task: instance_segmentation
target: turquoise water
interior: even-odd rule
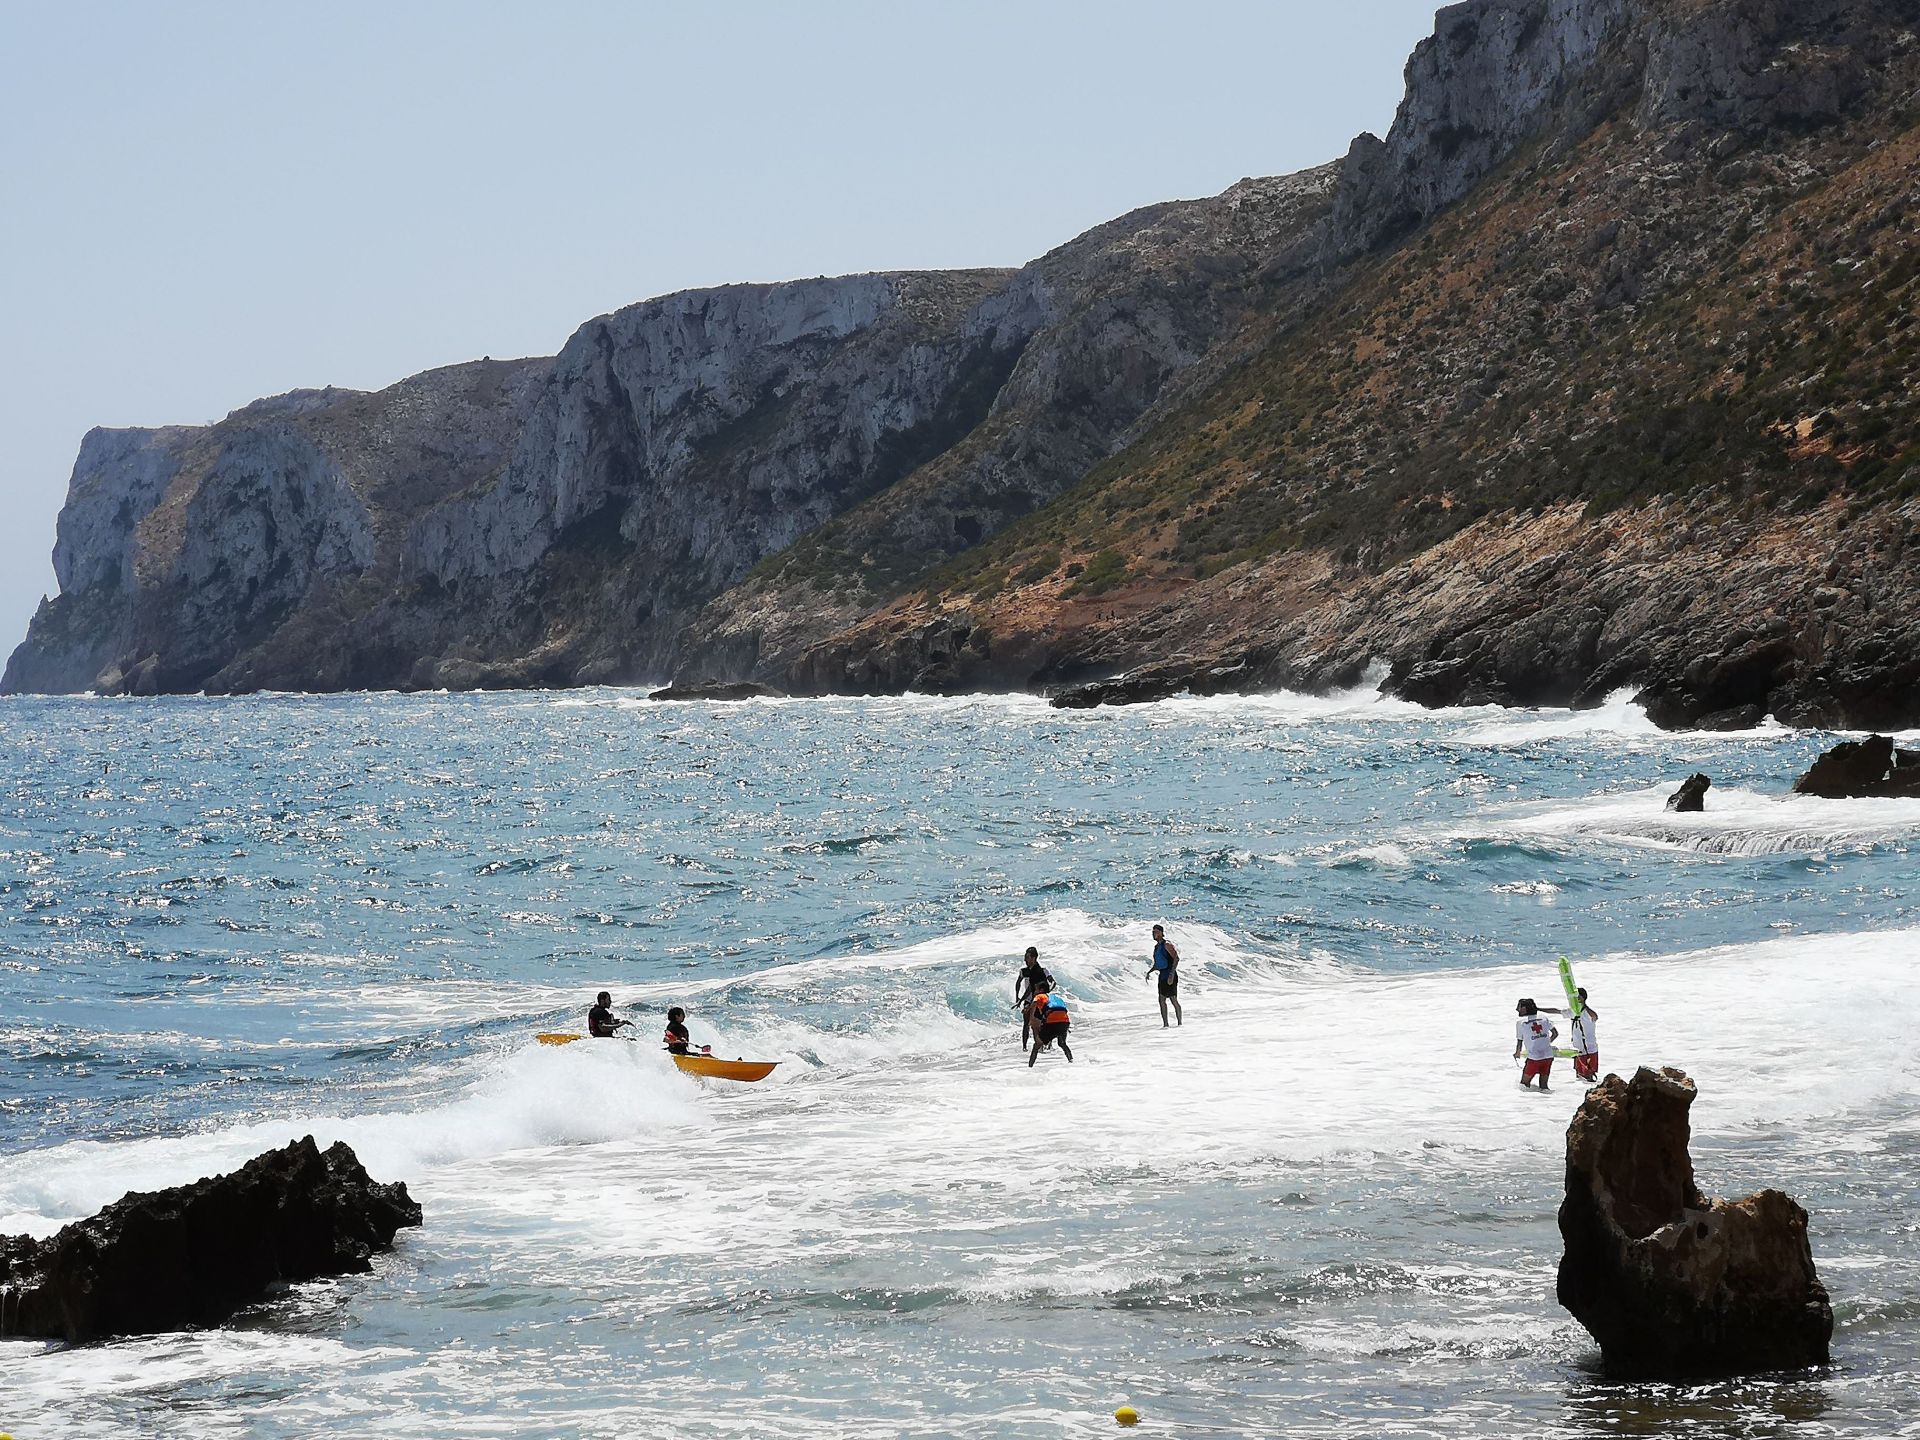
[[[1143,1411],[1141,1432],[1317,1435],[1894,1434],[1920,1406],[1920,1266],[1911,1260],[1920,1139],[1902,1007],[1920,921],[1911,897],[1920,803],[1796,800],[1786,785],[1830,738],[1769,728],[1727,736],[1659,734],[1625,703],[1590,712],[1422,711],[1363,692],[1063,714],[1022,698],[813,701],[665,707],[604,690],[566,695],[10,701],[0,704],[0,1230],[46,1233],[126,1191],[193,1179],[302,1133],[351,1141],[378,1179],[406,1179],[428,1216],[371,1275],[297,1289],[220,1330],[69,1351],[18,1341],[0,1346],[0,1427],[17,1435],[1073,1435],[1107,1430],[1123,1400]],[[1782,1184],[1813,1211],[1815,1252],[1841,1318],[1830,1371],[1683,1391],[1604,1384],[1591,1342],[1552,1301],[1562,1136],[1579,1087],[1522,1096],[1509,1059],[1513,997],[1551,998],[1564,952],[1601,1005],[1605,1068],[1678,1063],[1697,1077],[1695,1164],[1710,1190]],[[701,1085],[648,1045],[535,1046],[534,1031],[574,1027],[600,987],[650,1035],[667,1004],[686,1005],[697,1041],[783,1063],[764,1086]],[[1008,1003],[1019,950],[1032,943],[1075,1003],[1075,1060],[1026,1065]],[[1154,920],[1181,944],[1187,1026],[1163,1032],[1144,973]],[[1715,777],[1705,816],[1667,816],[1663,798],[1692,769]]]

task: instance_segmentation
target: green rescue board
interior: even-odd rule
[[[1578,1017],[1582,1012],[1582,1006],[1569,960],[1563,955],[1558,962],[1558,971],[1568,1004],[1568,1017]]]
[[[1563,956],[1558,961],[1558,972],[1568,1004],[1567,1014],[1572,1018],[1577,1018],[1582,1012],[1582,1006],[1578,995],[1578,991],[1569,960]],[[1570,1049],[1555,1049],[1555,1055],[1560,1058],[1576,1058],[1578,1052]]]

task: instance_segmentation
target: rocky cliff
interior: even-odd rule
[[[1920,0],[1473,0],[1445,8],[1408,65],[1406,97],[1386,138],[1361,137],[1337,164],[1123,217],[1014,272],[866,276],[670,295],[587,323],[555,359],[451,367],[372,395],[300,391],[202,427],[88,436],[55,547],[60,587],[6,670],[5,688],[159,690],[752,681],[805,691],[1054,687],[1144,669],[1120,694],[1349,681],[1378,660],[1401,691],[1424,699],[1582,702],[1629,685],[1668,723],[1731,723],[1769,709],[1793,721],[1890,726],[1920,721],[1913,639],[1920,616],[1920,426],[1914,393]]]
[[[1451,7],[1409,69],[1409,94],[1387,142],[1362,141],[1343,167],[1313,254],[1338,268],[1298,310],[1262,313],[1241,360],[1161,414],[1061,500],[812,647],[783,677],[796,689],[1066,685],[1129,672],[1089,698],[1148,698],[1177,690],[1349,684],[1378,661],[1396,690],[1428,702],[1589,703],[1631,687],[1664,724],[1742,724],[1770,711],[1793,723],[1892,726],[1920,722],[1920,407],[1914,386],[1920,265],[1920,57],[1914,4],[1647,3],[1620,5],[1484,4]]]

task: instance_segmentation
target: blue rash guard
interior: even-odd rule
[[[1178,983],[1177,970],[1178,961],[1176,956],[1169,953],[1167,943],[1163,940],[1156,942],[1153,950],[1152,969],[1158,972],[1159,987],[1162,994],[1172,994],[1177,988]]]

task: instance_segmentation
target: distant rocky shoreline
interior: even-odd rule
[[[1804,0],[1791,6],[1667,0],[1472,0],[1445,8],[1408,64],[1406,97],[1386,138],[1363,135],[1334,163],[1120,216],[1019,269],[879,274],[682,292],[589,320],[555,357],[454,364],[371,394],[324,388],[259,400],[213,425],[93,431],[82,442],[53,550],[58,585],[0,678],[4,692],[132,694],[527,688],[670,682],[671,694],[1035,691],[1078,706],[1199,693],[1338,690],[1382,663],[1388,692],[1423,704],[1589,705],[1631,689],[1661,726],[1903,729],[1920,722],[1920,416],[1920,203],[1913,194],[1920,53],[1907,0]]]

